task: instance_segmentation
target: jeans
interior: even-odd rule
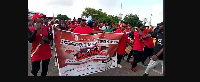
[[[35,76],[37,76],[37,74],[40,69],[40,61],[35,61],[33,62],[32,63],[32,68],[31,73]],[[41,76],[46,76],[47,75],[48,67],[50,59],[45,59],[47,60],[42,60],[42,71]]]
[[[150,70],[154,68],[154,67],[160,63],[161,63],[162,67],[162,74],[163,72],[163,60],[155,60],[157,61],[150,60],[150,61],[145,71],[146,74],[149,74]]]

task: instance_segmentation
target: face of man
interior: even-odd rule
[[[160,24],[159,29],[163,30],[164,26],[162,24],[161,26]]]
[[[140,28],[141,31],[144,31],[146,29],[144,25],[143,24]]]
[[[47,24],[49,20],[46,18],[44,20],[45,25],[46,24]]]
[[[85,24],[86,26],[86,21],[82,20],[80,23],[80,25],[84,26]]]

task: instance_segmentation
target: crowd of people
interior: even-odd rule
[[[72,21],[62,20],[57,19],[54,21],[47,18],[46,19],[46,15],[42,15],[38,13],[32,16],[32,23],[29,23],[28,34],[28,40],[31,44],[32,42],[31,56],[32,68],[31,73],[35,76],[37,76],[37,74],[40,68],[40,61],[42,61],[42,72],[41,76],[46,76],[47,74],[49,62],[51,57],[52,57],[51,52],[52,47],[54,42],[53,43],[54,36],[53,38],[54,28],[58,28],[62,30],[70,31],[74,33],[87,34],[92,34],[108,32],[117,33],[124,33],[123,37],[120,39],[117,51],[117,63],[119,68],[122,68],[122,65],[120,64],[122,59],[126,59],[127,62],[132,64],[132,66],[131,70],[135,72],[137,71],[136,68],[138,62],[140,62],[145,66],[147,66],[147,67],[143,76],[148,76],[151,69],[153,69],[160,62],[163,68],[163,28],[164,22],[161,22],[155,29],[147,28],[146,29],[145,24],[140,24],[136,27],[132,27],[130,24],[126,24],[122,22],[118,25],[118,28],[115,28],[115,24],[101,23],[94,20],[89,20],[87,21],[86,19],[76,20],[75,17]],[[130,52],[126,52],[126,49],[128,46],[132,48]],[[145,62],[148,57],[150,61],[148,65],[146,65]],[[132,58],[133,56],[133,60],[134,61],[130,62],[130,58]],[[156,42],[154,43],[153,38],[156,38]]]

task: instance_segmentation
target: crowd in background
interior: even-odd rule
[[[37,76],[37,72],[39,71],[39,64],[41,60],[42,62],[42,76],[46,76],[48,68],[48,66],[51,56],[51,49],[53,49],[53,38],[54,28],[58,28],[62,30],[70,31],[75,33],[86,34],[92,34],[108,32],[117,33],[124,33],[123,37],[120,39],[118,48],[116,54],[117,52],[117,63],[119,68],[122,68],[121,61],[121,60],[125,58],[127,62],[132,64],[132,66],[131,70],[135,72],[137,71],[136,68],[138,62],[140,62],[145,66],[147,66],[144,76],[148,76],[150,69],[154,68],[160,62],[162,66],[163,64],[163,28],[164,22],[162,22],[158,25],[156,29],[146,28],[145,26],[145,22],[144,24],[140,24],[139,23],[137,27],[133,27],[129,24],[126,24],[122,22],[117,26],[119,28],[115,28],[115,24],[111,24],[98,22],[94,20],[85,20],[87,19],[76,20],[75,17],[72,21],[70,20],[62,20],[56,19],[55,21],[53,20],[49,20],[45,15],[41,15],[37,13],[37,14],[33,15],[32,19],[28,23],[28,28],[29,26],[28,33],[28,41],[33,44],[32,45],[31,54],[32,67],[32,71],[31,71],[34,76]],[[147,65],[143,62],[145,62],[147,58],[151,59],[148,65]],[[126,47],[131,47],[131,51],[130,52],[126,52]],[[132,56],[134,60],[131,62],[129,61]],[[153,38],[156,38],[155,44]]]

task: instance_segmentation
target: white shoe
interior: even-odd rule
[[[52,50],[53,50],[52,46],[51,49]]]
[[[59,63],[55,62],[55,66],[59,65],[57,64]]]
[[[118,66],[119,68],[123,68],[122,67],[119,63]]]

